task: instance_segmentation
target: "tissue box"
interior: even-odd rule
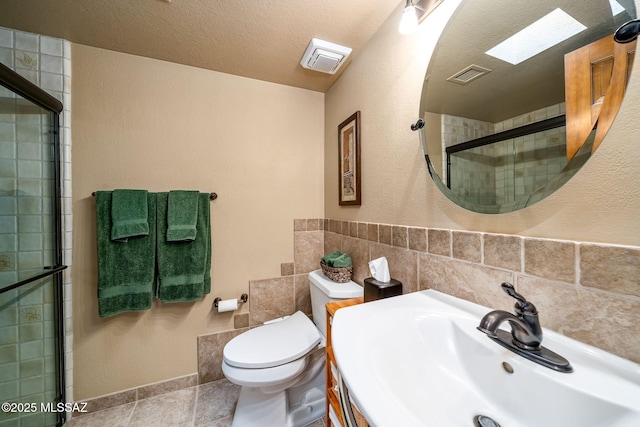
[[[389,283],[381,282],[371,277],[364,279],[364,302],[376,300],[389,297],[397,296],[402,294],[402,283],[395,279],[391,278]]]

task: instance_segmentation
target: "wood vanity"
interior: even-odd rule
[[[326,383],[327,387],[326,392],[326,423],[327,427],[347,427],[343,423],[343,416],[339,400],[337,378],[338,367],[333,352],[333,348],[331,338],[332,319],[337,310],[346,307],[357,305],[363,303],[363,298],[361,297],[333,302],[326,304],[327,315],[326,318],[327,325],[326,358]],[[357,425],[357,427],[368,427],[369,425],[361,414],[352,406]],[[330,416],[331,409],[340,423],[336,424]]]

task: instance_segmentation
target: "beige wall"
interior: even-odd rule
[[[74,399],[80,400],[195,372],[197,368],[196,335],[233,328],[231,313],[217,314],[211,312],[213,297],[236,298],[248,290],[248,280],[280,276],[280,263],[293,261],[293,218],[323,217],[323,170],[324,94],[78,45],[73,45],[72,93],[73,123],[73,271]],[[218,192],[219,198],[211,204],[213,244],[212,293],[198,303],[154,304],[152,310],[100,319],[97,314],[97,279],[94,190],[136,187],[158,192],[173,189],[194,189]],[[237,313],[245,313],[249,308],[244,307]]]
[[[514,234],[529,236],[631,245],[640,245],[640,121],[640,67],[636,64],[624,104],[606,140],[587,164],[570,182],[550,197],[525,210],[503,215],[484,215],[472,213],[454,205],[442,195],[431,181],[420,149],[417,134],[410,130],[410,124],[418,119],[421,90],[425,71],[436,40],[457,1],[449,0],[441,5],[421,25],[417,34],[403,37],[397,33],[401,4],[353,61],[337,83],[326,93],[325,105],[325,217],[338,219]],[[339,207],[337,173],[337,125],[356,110],[360,110],[362,119],[362,207]]]
[[[605,143],[573,180],[551,197],[526,210],[504,215],[477,215],[451,204],[430,181],[416,134],[408,126],[417,120],[422,82],[432,48],[456,0],[450,0],[439,7],[414,36],[400,36],[396,30],[401,4],[325,95],[318,93],[77,45],[73,45],[73,273],[74,395],[75,401],[196,372],[196,335],[232,329],[231,316],[210,313],[213,297],[233,298],[248,290],[248,280],[280,276],[280,263],[293,261],[293,218],[324,218],[486,232],[629,245],[640,245],[640,125],[635,118],[640,117],[640,67],[635,68],[625,103]],[[182,188],[217,192],[220,198],[212,203],[213,241],[213,293],[195,304],[155,305],[150,311],[101,319],[97,317],[95,228],[93,190],[129,187],[159,191]],[[362,111],[362,207],[338,207],[337,125],[357,110]]]

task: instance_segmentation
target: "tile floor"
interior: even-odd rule
[[[240,387],[224,379],[193,387],[164,394],[96,412],[73,417],[64,425],[71,427],[152,427],[166,426],[171,427],[227,427],[231,426],[233,414],[239,393]],[[325,427],[324,419],[319,419],[307,427]],[[278,426],[264,426],[268,427],[280,427]]]

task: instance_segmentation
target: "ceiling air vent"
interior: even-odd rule
[[[491,72],[491,70],[472,64],[447,79],[449,81],[460,84],[466,84],[478,78],[487,73]]]
[[[334,74],[345,61],[353,49],[318,39],[313,38],[309,44],[301,61],[301,65],[305,68],[329,74]]]

